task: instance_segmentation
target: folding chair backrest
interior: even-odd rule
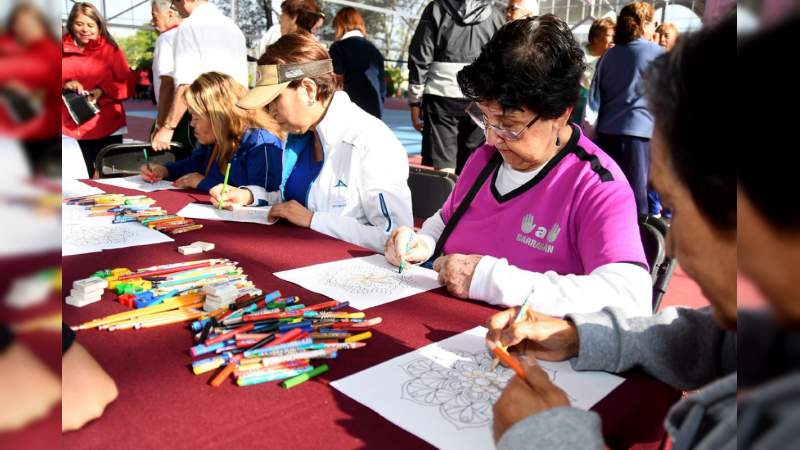
[[[143,149],[147,149],[150,162],[162,165],[176,160],[173,150],[177,150],[183,148],[180,143],[173,142],[169,151],[165,151],[157,152],[152,149],[150,143],[131,143],[115,144],[104,147],[98,154],[96,160],[96,170],[100,178],[107,178],[134,175],[140,173],[140,169],[141,165],[145,164]]]
[[[456,183],[457,177],[453,174],[417,167],[410,167],[408,182],[412,197],[412,209],[414,218],[426,219],[431,216],[439,210],[449,195]]]
[[[640,233],[645,254],[650,270],[653,286],[653,293],[652,304],[653,312],[657,311],[671,279],[676,262],[673,258],[667,257],[665,244],[666,240],[666,236],[669,226],[665,221],[651,216],[647,216],[640,221],[639,225],[640,229]]]

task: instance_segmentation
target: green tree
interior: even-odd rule
[[[137,69],[148,68],[152,67],[153,53],[156,40],[158,36],[154,30],[141,28],[134,35],[116,40],[123,51],[130,66]]]

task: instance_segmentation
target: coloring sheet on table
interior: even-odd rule
[[[421,293],[442,286],[435,271],[425,268],[411,265],[400,274],[398,268],[386,262],[383,255],[377,254],[370,256],[343,260],[275,273],[278,278],[297,284],[309,290],[322,294],[339,301],[349,301],[349,306],[362,310]]]
[[[132,176],[115,178],[109,178],[93,180],[98,183],[110,185],[128,189],[136,190],[144,192],[152,192],[162,190],[181,189],[173,185],[171,181],[162,180],[152,183],[146,181],[139,175]]]
[[[116,224],[88,222],[84,221],[76,223],[63,223],[62,228],[62,256],[73,255],[96,252],[104,250],[162,243],[175,241],[171,238],[162,233],[144,226],[136,222]]]
[[[61,217],[62,224],[89,223],[105,223],[112,224],[114,217],[109,215],[92,217],[90,214],[90,210],[88,207],[80,205],[74,205],[62,204]]]
[[[268,218],[270,207],[238,207],[232,210],[220,209],[209,204],[191,203],[180,210],[177,215],[188,218],[253,223],[257,223],[267,225],[273,224],[278,221],[269,221]]]
[[[3,203],[3,219],[0,223],[0,257],[5,257],[57,251],[61,245],[59,231],[61,225],[60,216],[54,211],[43,212],[37,208],[21,203]]]
[[[477,327],[463,333],[421,348],[331,383],[339,391],[370,408],[398,426],[441,449],[495,449],[492,433],[493,405],[515,372],[501,365],[495,371],[491,370],[493,356],[488,350],[485,343],[486,327]],[[585,410],[590,408],[622,383],[624,378],[603,372],[575,372],[568,362],[551,362],[539,361],[540,365],[549,375],[552,381],[566,392],[573,406]]]
[[[103,190],[96,187],[90,186],[80,181],[71,179],[62,179],[62,197],[65,198],[77,197],[104,193]]]

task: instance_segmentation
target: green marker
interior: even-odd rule
[[[223,186],[220,196],[220,202],[218,205],[218,209],[221,209],[224,205],[223,195],[225,194],[227,187],[230,172],[231,166],[231,165],[230,161],[227,165],[224,179]]]
[[[152,173],[152,168],[149,159],[148,153],[146,148],[143,148],[144,157],[148,171],[151,173]],[[151,180],[147,180],[147,181],[152,183],[152,181]]]
[[[328,367],[327,364],[323,364],[310,371],[296,376],[292,378],[286,380],[281,383],[280,386],[286,389],[290,389],[294,387],[307,381],[312,378],[328,371]]]
[[[416,234],[412,232],[412,235],[407,242],[405,250],[406,255],[411,249],[413,244],[417,243],[416,242]],[[400,275],[405,268],[406,263],[404,258],[402,258],[398,269],[398,272]]]

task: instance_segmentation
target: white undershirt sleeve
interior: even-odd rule
[[[609,306],[620,307],[633,316],[651,315],[652,282],[650,274],[642,267],[631,263],[611,263],[599,267],[587,275],[560,275],[552,271],[541,273],[523,270],[509,264],[507,260],[484,255],[476,267],[470,287],[469,295],[471,299],[480,300],[496,305],[510,307],[521,305],[531,295],[531,308],[535,311],[560,318],[569,313],[582,313],[595,312]]]
[[[441,216],[441,209],[424,221],[421,230],[417,235],[418,239],[422,239],[429,249],[429,253],[426,258],[426,260],[432,256],[435,249],[436,243],[440,237],[445,227],[445,224]]]

